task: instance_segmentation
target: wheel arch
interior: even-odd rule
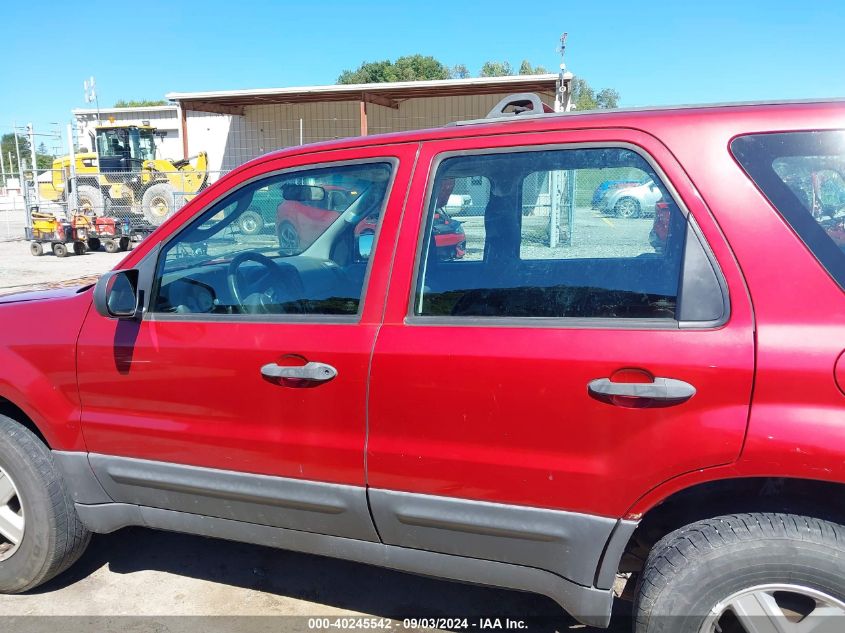
[[[751,476],[724,478],[696,483],[675,491],[653,505],[643,513],[638,525],[629,539],[618,567],[620,573],[639,572],[651,547],[666,534],[696,521],[723,515],[754,512],[774,512],[803,515],[845,524],[845,483],[802,478]]]
[[[13,401],[6,397],[0,396],[0,415],[3,415],[13,420],[36,435],[48,448],[52,448],[53,444],[34,420],[32,416],[25,411]]]

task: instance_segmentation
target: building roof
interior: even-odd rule
[[[72,109],[72,114],[77,115],[86,115],[90,114],[94,115],[106,113],[138,113],[153,112],[174,111],[179,107],[175,104],[165,104],[167,105],[132,107],[102,107],[98,109],[94,108],[78,108]]]
[[[231,114],[243,114],[243,107],[251,105],[286,104],[313,102],[360,101],[396,108],[402,100],[414,98],[526,92],[555,93],[558,74],[541,74],[498,77],[359,84],[351,84],[198,92],[172,92],[165,95],[168,99],[179,103],[184,109]]]

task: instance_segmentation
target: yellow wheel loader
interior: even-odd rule
[[[189,200],[205,187],[208,177],[207,156],[204,151],[193,157],[177,160],[156,158],[155,128],[148,125],[103,125],[95,128],[95,151],[85,151],[75,154],[75,163],[79,211],[103,215],[143,214],[147,221],[157,226],[174,212],[177,194],[183,202]],[[42,199],[53,201],[67,201],[71,170],[70,156],[54,159],[51,180],[39,184],[39,193]]]

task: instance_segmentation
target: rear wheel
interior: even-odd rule
[[[242,215],[239,221],[239,224],[241,232],[246,235],[256,235],[262,232],[264,225],[263,219],[260,214],[254,211],[245,211]]]
[[[119,248],[118,242],[114,240],[108,239],[103,244],[105,251],[109,253],[114,253],[118,252]]]
[[[119,250],[122,251],[126,251],[128,250],[130,245],[130,241],[129,237],[123,237],[119,238],[119,244],[118,242]]]
[[[635,610],[635,633],[735,633],[835,631],[845,630],[845,527],[826,521],[797,515],[760,513],[723,516],[694,523],[667,535],[652,548],[638,582]]]
[[[155,226],[159,225],[173,213],[175,209],[175,203],[174,199],[175,189],[168,183],[158,183],[149,187],[144,193],[142,199],[142,209],[146,220]]]
[[[75,562],[84,551],[90,539],[90,534],[80,522],[71,499],[55,465],[50,451],[34,434],[10,418],[0,415],[0,593],[19,593],[35,587],[62,572]]]
[[[54,256],[63,258],[68,256],[68,250],[66,245],[62,243],[52,243],[52,251]]]
[[[75,255],[81,255],[85,254],[86,250],[86,244],[76,240],[73,244],[73,251]]]
[[[298,254],[300,241],[299,235],[295,227],[289,222],[286,221],[279,225],[277,232],[279,244],[279,249],[281,254],[287,256]]]
[[[89,238],[87,241],[88,249],[91,251],[95,251],[99,250],[101,246],[101,242],[99,238]]]
[[[640,216],[640,205],[638,201],[631,197],[623,197],[614,205],[614,211],[617,216],[623,218],[636,218]]]
[[[30,242],[30,251],[33,256],[41,256],[43,253],[43,245],[38,242]]]

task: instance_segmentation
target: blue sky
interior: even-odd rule
[[[166,92],[306,85],[333,83],[343,69],[356,67],[362,62],[420,53],[433,55],[448,65],[463,63],[476,75],[485,59],[508,60],[517,67],[522,58],[554,70],[559,60],[556,49],[560,32],[569,31],[566,61],[570,69],[597,88],[614,87],[621,93],[623,106],[721,101],[845,96],[845,4],[842,0],[734,1],[559,0],[524,2],[489,0],[474,2],[427,0],[423,2],[306,0],[299,1],[205,0],[199,2],[146,0],[142,2],[41,0],[36,13],[28,3],[8,2],[3,9],[2,52],[4,80],[0,84],[0,133],[9,131],[14,120],[21,124],[32,120],[43,132],[51,121],[69,122],[71,108],[84,107],[82,81],[91,74],[97,78],[101,105],[112,105],[116,99],[161,98]]]

